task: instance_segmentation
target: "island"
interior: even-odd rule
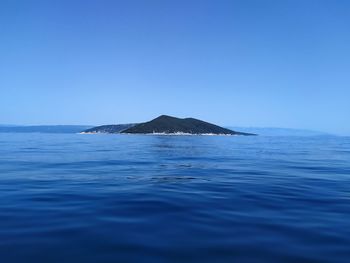
[[[150,121],[142,123],[134,124],[107,125],[99,126],[86,130],[80,133],[109,133],[132,134],[142,134],[165,135],[242,135],[246,136],[251,135],[255,135],[257,134],[234,131],[226,128],[221,127],[217,125],[193,118],[179,118],[166,115],[162,115]]]

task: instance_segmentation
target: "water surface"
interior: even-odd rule
[[[53,134],[0,134],[0,258],[2,262],[170,262],[349,262],[350,256],[350,137],[278,137],[186,136],[99,135]]]

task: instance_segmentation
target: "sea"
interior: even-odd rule
[[[240,263],[269,262],[330,262],[350,262],[350,137],[324,136],[305,137],[231,136],[161,136],[139,135],[109,135],[2,133],[0,137],[0,263],[34,263],[145,262],[155,263],[162,262],[236,262]]]

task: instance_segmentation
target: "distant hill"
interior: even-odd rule
[[[256,133],[263,136],[328,136],[333,134],[316,131],[300,129],[283,128],[265,127],[228,127],[233,129],[237,129],[244,132],[252,133]]]
[[[132,134],[196,134],[198,135],[203,134],[226,135],[253,135],[253,134],[238,132],[215,125],[204,121],[192,118],[186,118],[182,119],[166,115],[162,115],[148,122],[141,123],[125,130],[121,131],[121,133]]]
[[[123,131],[136,125],[138,124],[119,124],[117,125],[104,125],[91,128],[88,129],[81,132],[81,133],[85,134],[104,133],[119,133]]]
[[[0,125],[0,133],[78,133],[84,130],[91,128],[93,126],[81,125],[48,125],[26,126],[4,125]]]

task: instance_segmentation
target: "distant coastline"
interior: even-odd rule
[[[0,125],[0,133],[49,133],[60,134],[65,133],[69,134],[74,133],[79,133],[84,130],[91,128],[93,126],[85,125],[31,125],[27,126],[13,125]]]
[[[109,132],[96,130],[96,128],[103,127],[131,127],[128,125],[136,125],[137,123],[133,124],[117,124],[97,126],[89,125],[25,125],[16,125],[0,124],[0,133],[37,133],[60,134],[120,134],[120,132],[115,132],[113,131]],[[251,127],[229,126],[225,126],[225,128],[242,132],[259,134],[259,136],[298,136],[302,137],[319,136],[338,136],[333,134],[324,132],[302,129],[283,128],[275,127]],[[161,134],[152,134],[155,135],[163,135]]]

